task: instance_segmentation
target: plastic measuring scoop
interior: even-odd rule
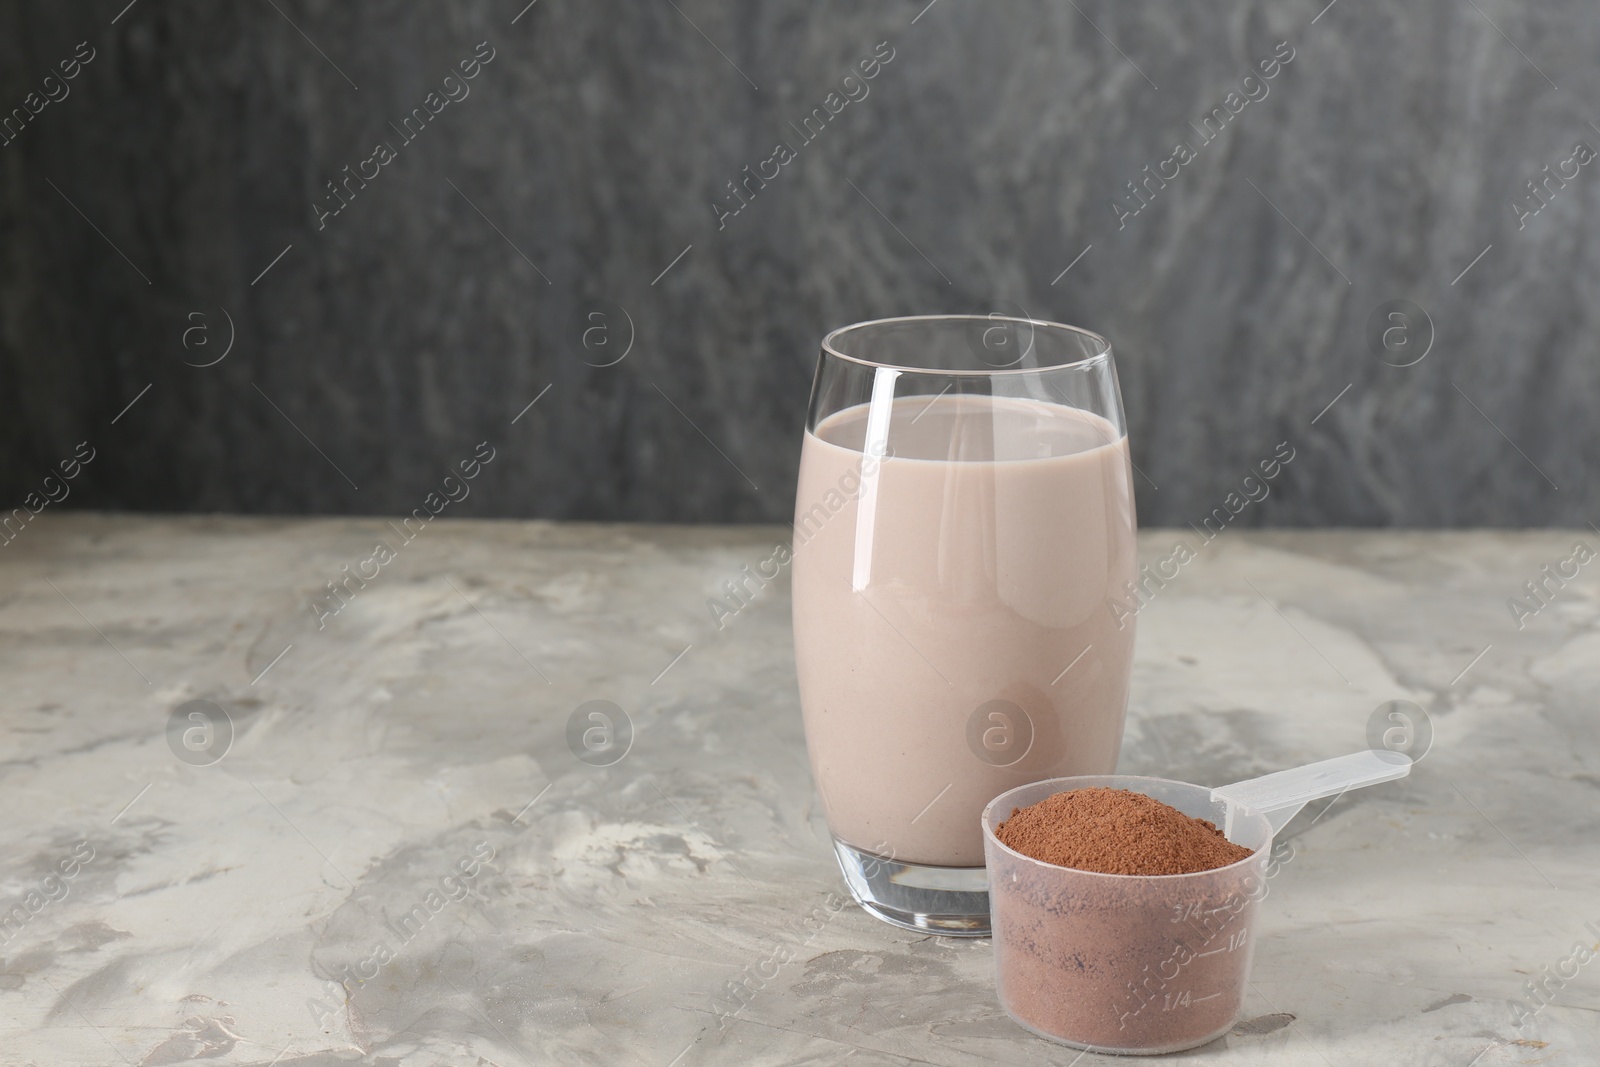
[[[1121,775],[1065,777],[1020,786],[994,797],[982,814],[998,997],[1003,1008],[1018,1024],[1047,1039],[1098,1052],[1153,1054],[1192,1049],[1227,1032],[1239,1017],[1248,978],[1260,901],[1266,896],[1271,843],[1278,832],[1311,800],[1407,776],[1411,759],[1388,751],[1365,751],[1279,772],[1213,789],[1168,779]],[[1229,866],[1185,874],[1144,876],[1097,873],[1046,863],[1016,852],[999,841],[995,830],[1014,811],[1061,792],[1089,787],[1136,791],[1220,827],[1229,840],[1252,850],[1249,856]]]
[[[1406,754],[1385,750],[1368,750],[1273,773],[1213,789],[1213,797],[1233,801],[1227,808],[1223,833],[1231,839],[1238,810],[1234,805],[1243,805],[1266,816],[1275,835],[1310,801],[1340,794],[1349,790],[1396,780],[1409,774],[1413,762]]]

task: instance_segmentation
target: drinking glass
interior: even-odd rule
[[[793,542],[793,606],[797,671],[810,763],[843,875],[856,901],[893,925],[951,935],[987,936],[990,924],[980,817],[986,802],[1007,789],[1042,778],[1114,772],[1122,738],[1134,637],[1135,520],[1130,457],[1111,347],[1101,336],[1073,327],[1005,314],[889,318],[843,327],[823,339],[802,446]]]

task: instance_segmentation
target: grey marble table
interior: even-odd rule
[[[604,1065],[1098,1063],[1025,1034],[993,998],[990,944],[902,933],[845,906],[806,765],[791,655],[786,574],[717,629],[705,604],[729,578],[769,557],[783,530],[437,521],[406,543],[390,523],[44,514],[0,550],[4,828],[0,828],[0,1062],[7,1064],[600,1064]],[[1410,779],[1311,807],[1286,830],[1294,851],[1270,884],[1244,1021],[1227,1037],[1174,1059],[1184,1063],[1500,1065],[1600,1063],[1600,833],[1600,594],[1587,568],[1537,602],[1523,590],[1593,533],[1257,533],[1225,531],[1143,608],[1123,769],[1214,784],[1363,747],[1375,708],[1399,699],[1423,708],[1434,742]],[[581,763],[568,739],[573,711],[590,699],[615,703],[631,747],[608,767]],[[1157,561],[1193,532],[1147,531],[1140,549]],[[345,569],[373,576],[336,601],[326,589]]]

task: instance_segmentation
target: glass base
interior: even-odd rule
[[[1205,1036],[1157,1046],[1122,1048],[1084,1043],[1042,1030],[1019,1018],[1008,1010],[1008,1014],[1014,1023],[1035,1035],[1048,1041],[1072,1048],[1103,1055],[1142,1056],[1164,1055],[1198,1048],[1217,1040],[1231,1031],[1237,1022],[1237,1018],[1229,1021],[1226,1025]]]
[[[986,869],[982,867],[942,867],[912,864],[873,855],[834,838],[834,847],[841,871],[854,899],[870,914],[896,927],[944,936],[989,937],[991,929]]]

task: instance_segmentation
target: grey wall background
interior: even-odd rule
[[[777,520],[789,516],[805,401],[819,337],[832,326],[884,315],[1015,306],[1106,332],[1117,349],[1146,525],[1199,520],[1282,440],[1298,452],[1269,499],[1238,520],[1253,524],[1583,525],[1599,455],[1600,361],[1596,359],[1598,163],[1586,166],[1520,229],[1512,202],[1583,143],[1600,147],[1600,11],[1578,0],[1524,6],[1504,0],[1225,2],[775,2],[512,0],[444,4],[108,1],[0,4],[0,108],[17,108],[83,40],[96,56],[0,153],[0,489],[11,508],[84,439],[97,451],[64,506],[264,512],[407,513],[485,438],[498,455],[454,514],[685,521]],[[1160,160],[1282,40],[1296,52],[1283,72],[1121,230],[1111,201]],[[1426,309],[1409,351],[1432,345],[1416,366],[1387,366],[1366,336],[1375,308],[1401,297]],[[396,124],[485,40],[496,56],[412,144],[399,146]],[[885,40],[895,57],[809,146],[790,129]],[[800,156],[719,231],[712,202],[784,139]],[[320,231],[313,203],[382,139],[399,155]],[[613,345],[585,350],[583,329],[603,320]]]

